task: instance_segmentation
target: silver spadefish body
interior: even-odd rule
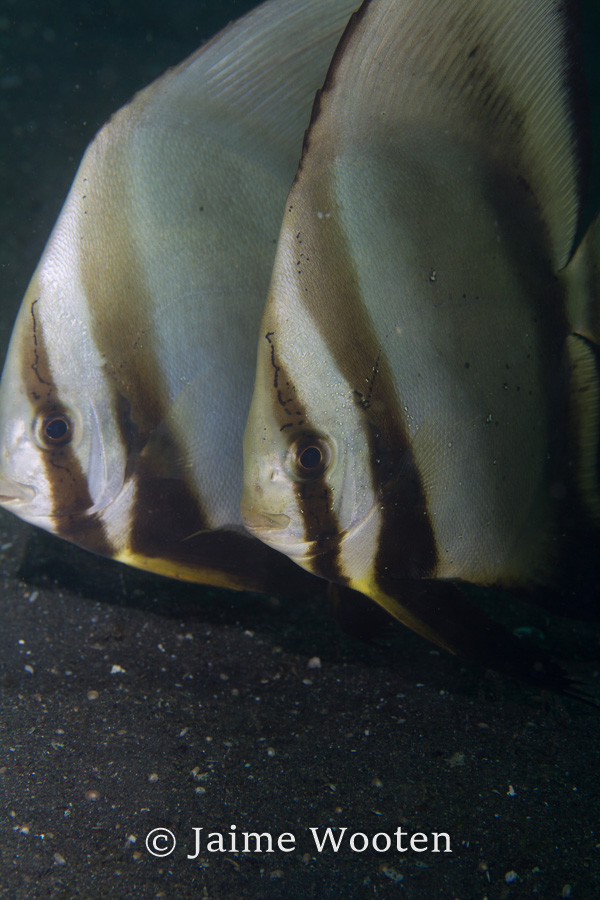
[[[564,8],[548,0],[366,0],[345,33],[314,111],[303,158],[288,199],[259,341],[257,381],[245,439],[244,521],[251,532],[311,571],[365,592],[416,628],[401,602],[405,585],[418,579],[515,586],[550,583],[565,554],[564,522],[577,519],[576,504],[597,514],[595,460],[597,437],[595,330],[587,307],[597,303],[597,288],[589,290],[598,226],[566,270],[578,224],[582,151],[575,125],[577,65],[572,60]],[[591,425],[585,438],[579,402],[570,396],[589,388]],[[417,629],[445,645],[444,637],[428,624]]]
[[[255,336],[267,287],[286,194],[294,174],[315,91],[319,87],[355,0],[272,0],[239,20],[187,61],[152,84],[111,119],[88,148],[60,216],[29,287],[16,322],[0,388],[0,503],[21,517],[88,548],[166,574],[235,586],[260,587],[260,577],[251,556],[263,550],[243,536],[239,508],[242,474],[241,444],[255,367]],[[214,534],[239,535],[215,549]],[[246,563],[239,561],[246,545],[251,545]]]

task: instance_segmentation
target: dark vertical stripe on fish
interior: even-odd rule
[[[104,373],[115,389],[115,415],[127,459],[126,474],[136,479],[136,494],[130,522],[130,549],[139,554],[165,557],[164,544],[169,540],[172,548],[182,536],[205,529],[207,518],[184,466],[176,463],[186,457],[177,437],[164,424],[169,412],[169,392],[156,342],[158,325],[150,313],[157,310],[156,300],[152,297],[135,237],[137,230],[130,211],[135,205],[124,201],[131,193],[128,171],[121,160],[113,161],[111,156],[122,151],[117,140],[114,146],[105,147],[101,165],[108,187],[105,192],[91,192],[85,199],[85,219],[80,218],[81,276],[90,314],[92,337],[104,361]],[[118,204],[114,204],[114,197],[125,198]]]
[[[119,141],[103,150],[104,158],[96,163],[106,187],[104,191],[91,191],[81,200],[85,214],[79,217],[79,267],[84,296],[87,300],[92,337],[104,362],[104,373],[115,386],[118,393],[129,405],[129,415],[143,442],[164,418],[168,402],[168,394],[157,355],[154,337],[156,325],[148,317],[153,305],[134,235],[137,223],[130,221],[128,171],[121,160],[112,161],[112,155],[120,153]],[[117,196],[122,202],[115,203]]]
[[[592,441],[586,446],[579,447],[580,458],[578,465],[584,467],[586,475],[586,485],[585,490],[588,495],[582,498],[584,505],[593,508],[597,508],[600,502],[600,347],[586,337],[574,333],[569,338],[578,342],[585,352],[589,367],[582,377],[577,378],[575,372],[576,383],[572,385],[572,391],[577,391],[583,396],[584,402],[580,408],[571,412],[577,415],[584,415],[586,419],[586,426],[592,434]],[[578,434],[578,422],[572,422],[570,430]],[[568,464],[564,469],[569,470]]]
[[[302,169],[304,158],[308,152],[312,127],[319,116],[321,109],[321,100],[334,86],[340,64],[343,59],[371,4],[372,0],[363,0],[360,6],[351,16],[333,54],[325,80],[322,88],[316,92],[309,124],[304,136],[301,158],[298,170],[294,180],[294,185]]]
[[[154,433],[136,459],[134,468],[135,496],[129,541],[130,549],[137,554],[201,566],[209,561],[200,553],[203,543],[187,542],[190,537],[207,530],[206,518],[197,498],[175,463],[179,458],[179,450],[177,441],[163,423]]]
[[[583,63],[584,57],[582,35],[581,8],[578,0],[562,0],[561,4],[563,17],[566,58],[569,62],[566,80],[569,96],[568,107],[574,123],[574,131],[577,138],[575,146],[578,157],[578,170],[579,208],[582,208],[588,193],[592,163],[592,141],[591,136],[589,91]]]
[[[558,420],[557,427],[564,435],[562,454],[555,459],[549,490],[555,509],[554,527],[548,536],[551,550],[552,571],[538,573],[538,583],[522,591],[544,608],[563,614],[567,608],[570,616],[597,620],[599,580],[597,562],[597,549],[600,539],[600,350],[595,343],[578,334],[568,336],[569,358],[570,403],[566,414]]]
[[[40,451],[40,455],[44,464],[46,477],[51,491],[52,509],[51,516],[58,535],[96,553],[109,557],[115,554],[101,521],[96,515],[88,515],[87,512],[93,505],[86,476],[72,447],[68,443]],[[30,303],[31,327],[25,331],[21,349],[22,377],[29,401],[38,418],[43,417],[69,415],[69,408],[59,396],[49,362],[43,330],[36,309],[39,298]]]
[[[347,580],[340,567],[340,524],[333,509],[333,500],[330,488],[321,478],[312,482],[308,480],[294,483],[294,494],[304,527],[304,539],[314,545],[310,551],[311,569],[315,574],[346,585]],[[318,435],[318,430],[311,423],[304,408],[298,399],[296,390],[291,379],[277,354],[277,337],[275,332],[269,332],[264,336],[269,345],[270,362],[272,370],[272,407],[281,430],[285,432],[291,444],[296,433]]]
[[[316,190],[309,180],[310,174],[305,171],[299,176],[290,197],[292,207],[296,190],[304,194],[312,224],[317,223],[315,238],[310,238],[299,223],[296,237],[298,262],[296,272],[299,295],[340,372],[351,387],[354,402],[361,411],[370,442],[370,464],[374,486],[383,515],[376,569],[384,583],[393,569],[398,577],[424,577],[434,572],[437,556],[434,536],[426,511],[426,500],[406,429],[401,403],[396,394],[392,373],[360,294],[359,281],[352,254],[340,223],[340,214],[334,199],[318,177]],[[313,256],[321,266],[315,281]],[[400,559],[406,561],[406,569],[398,570]],[[331,215],[319,217],[316,212],[327,210]],[[322,296],[327,296],[327,304],[322,303]]]

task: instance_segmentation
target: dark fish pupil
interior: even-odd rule
[[[68,422],[63,418],[54,418],[48,420],[45,424],[45,434],[48,439],[53,442],[59,442],[64,440],[68,433],[69,429]]]
[[[312,470],[320,466],[323,458],[321,450],[315,446],[309,446],[300,454],[299,462],[303,469],[308,470]]]

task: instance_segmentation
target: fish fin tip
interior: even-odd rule
[[[403,582],[396,585],[393,592],[371,589],[370,596],[401,622],[443,649],[477,665],[517,679],[526,684],[579,700],[590,705],[597,705],[593,697],[581,689],[578,682],[570,677],[562,666],[537,647],[521,639],[494,620],[469,600],[460,585],[449,581],[424,580],[419,582]]]
[[[360,641],[365,644],[371,644],[383,631],[390,620],[389,615],[380,605],[376,604],[366,595],[340,584],[329,582],[327,586],[327,595],[334,620],[342,631],[350,637]]]

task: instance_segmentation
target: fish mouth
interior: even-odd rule
[[[14,503],[31,503],[36,495],[35,490],[31,487],[22,483],[5,481],[0,478],[0,504],[4,505]]]
[[[274,550],[282,553],[295,562],[302,566],[309,545],[300,537],[288,533],[287,529],[291,521],[290,517],[285,514],[270,513],[246,508],[242,513],[242,522],[250,534]]]
[[[361,542],[374,540],[368,534],[374,530],[378,531],[378,512],[380,505],[375,497],[370,507],[360,520],[339,531],[325,532],[316,538],[309,540],[304,536],[286,530],[292,519],[287,515],[246,508],[242,508],[242,521],[249,532],[264,543],[287,556],[308,571],[313,571],[313,562],[345,546],[347,552],[360,551]]]
[[[310,562],[322,556],[328,549],[339,541],[338,534],[325,535],[318,540],[307,540],[302,536],[295,535],[286,531],[291,521],[290,517],[284,514],[269,513],[251,510],[243,513],[242,518],[244,525],[251,534],[275,550],[282,553],[296,563],[310,571]]]
[[[364,545],[370,545],[376,542],[380,524],[379,512],[380,503],[375,499],[364,516],[340,531],[324,532],[316,538],[311,540],[288,534],[282,535],[276,527],[264,529],[262,537],[257,531],[255,534],[275,549],[282,552],[302,567],[323,577],[327,577],[325,570],[320,565],[318,571],[315,567],[315,562],[333,554],[337,557],[337,553],[343,549],[347,556],[360,556],[364,551]],[[331,577],[335,579],[335,570],[332,570]]]
[[[252,510],[244,510],[242,514],[242,521],[247,529],[258,536],[262,534],[268,535],[272,532],[282,531],[290,525],[290,517],[284,514],[269,514]]]

